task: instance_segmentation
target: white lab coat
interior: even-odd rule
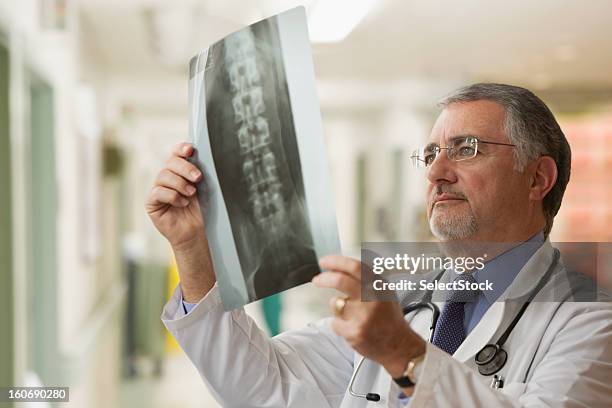
[[[429,343],[418,382],[409,407],[531,407],[611,407],[612,401],[612,304],[608,302],[532,302],[504,346],[509,359],[500,373],[505,379],[504,388],[497,390],[490,388],[491,378],[478,374],[473,356],[485,345],[497,339],[521,306],[518,302],[499,302],[493,304],[452,357]],[[183,313],[179,287],[164,309],[161,320],[176,338],[220,404],[225,407],[396,407],[400,390],[383,368],[369,360],[363,365],[356,380],[354,390],[359,393],[375,392],[381,395],[380,402],[369,402],[362,398],[352,397],[347,391],[348,383],[359,356],[331,328],[329,318],[316,322],[301,330],[286,332],[270,339],[242,309],[224,312],[216,285],[187,316]],[[528,262],[500,299],[511,300],[527,293],[534,288],[553,260],[553,249],[547,240]],[[560,300],[567,289],[568,275],[560,263],[549,282],[540,293],[541,297],[554,292],[555,300]],[[407,316],[413,329],[424,338],[429,338],[430,311],[422,310],[414,316]]]

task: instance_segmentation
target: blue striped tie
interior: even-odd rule
[[[452,291],[450,294],[436,325],[433,341],[432,343],[441,349],[452,355],[465,339],[466,335],[464,324],[465,309],[464,307],[466,303],[474,300],[478,292],[474,290],[465,290],[463,291]],[[476,282],[471,273],[463,273],[454,280],[459,281]]]

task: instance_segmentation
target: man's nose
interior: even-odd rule
[[[439,153],[432,163],[427,169],[427,178],[432,184],[447,183],[453,183],[457,181],[457,177],[455,171],[455,167],[456,163],[448,158],[447,152],[446,148]]]

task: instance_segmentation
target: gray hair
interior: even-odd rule
[[[542,156],[549,156],[556,162],[558,176],[555,184],[543,200],[543,210],[546,220],[544,235],[548,236],[552,227],[554,218],[560,208],[565,189],[570,177],[571,163],[571,150],[565,136],[551,111],[542,100],[530,91],[524,88],[509,85],[492,83],[479,83],[460,88],[441,100],[437,105],[442,109],[453,103],[469,102],[480,100],[489,100],[502,105],[505,109],[504,131],[512,144],[516,145],[515,154],[515,169],[522,172],[528,163]]]

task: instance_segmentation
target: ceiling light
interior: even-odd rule
[[[313,42],[338,42],[343,40],[359,23],[371,9],[377,0],[319,0],[314,6],[310,15],[309,24],[310,37]]]

